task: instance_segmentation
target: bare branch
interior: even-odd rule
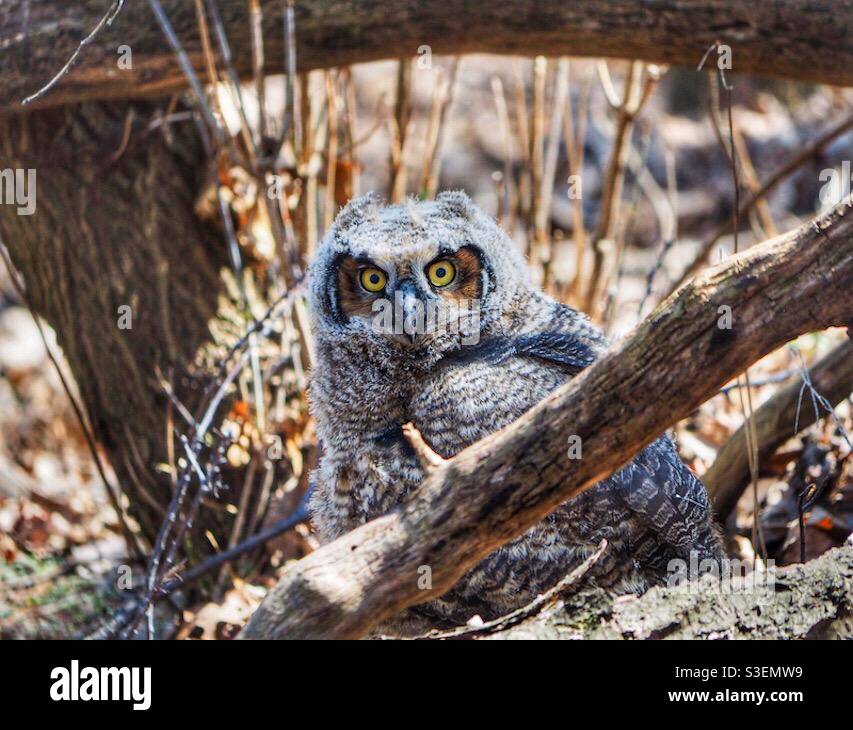
[[[104,27],[110,26],[122,10],[125,0],[114,0],[110,7],[94,28],[80,43],[56,75],[38,90],[21,101],[21,105],[26,105],[43,97],[57,84],[60,79],[68,73],[72,66],[84,49],[88,45],[94,40]]]
[[[685,0],[678,3],[651,3],[638,0],[512,0],[448,4],[440,0],[385,0],[380,10],[363,11],[358,4],[338,4],[320,0],[300,0],[293,10],[300,34],[296,41],[300,72],[410,55],[421,45],[429,45],[433,54],[504,53],[524,55],[609,57],[696,68],[705,49],[720,42],[736,48],[736,72],[839,85],[853,85],[853,0],[838,0],[824,4],[803,0]],[[36,103],[55,105],[90,99],[147,97],[172,93],[187,86],[183,74],[147,21],[144,3],[128,3],[110,32],[100,34],[51,94]],[[104,0],[48,1],[33,5],[28,33],[20,34],[20,9],[29,0],[5,0],[0,11],[0,106],[12,106],[41,80],[50,78],[78,44],[65,30],[70,26],[92,26],[103,13]],[[250,30],[245,2],[230,2],[222,6],[222,23],[233,43],[235,68],[243,77],[250,77],[252,65]],[[182,12],[187,0],[161,0],[196,69],[203,69],[204,60],[192,13]],[[285,72],[287,54],[281,16],[268,11],[263,18],[266,74]],[[117,74],[108,59],[114,56],[117,37],[134,49],[134,67]],[[357,38],[359,43],[339,41]],[[525,17],[524,28],[516,21]]]

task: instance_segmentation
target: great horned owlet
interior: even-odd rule
[[[525,261],[510,238],[462,192],[444,192],[433,201],[384,206],[372,194],[353,200],[342,210],[317,251],[313,264],[310,295],[317,361],[311,375],[310,398],[323,451],[313,478],[312,516],[322,540],[330,540],[396,507],[423,480],[423,471],[402,433],[402,425],[412,421],[434,451],[446,459],[514,420],[595,359],[607,345],[603,336],[583,315],[537,290],[529,281]],[[609,548],[592,569],[592,580],[617,592],[640,591],[665,579],[672,559],[720,561],[721,547],[712,522],[708,499],[702,484],[681,461],[670,439],[662,436],[620,471],[557,509],[537,526],[489,555],[444,596],[412,610],[435,626],[463,623],[476,614],[488,620],[526,604],[558,581],[607,539]]]

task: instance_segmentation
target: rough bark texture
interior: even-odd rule
[[[774,582],[752,587],[736,582],[727,587],[713,579],[675,588],[654,588],[642,596],[615,601],[602,592],[582,593],[513,628],[481,638],[501,639],[853,639],[853,545],[830,551],[809,563],[776,570]]]
[[[853,85],[853,0],[816,3],[809,0],[607,0],[506,0],[502,2],[447,2],[443,0],[298,0],[295,7],[299,71],[343,65],[391,57],[411,57],[427,44],[435,54],[484,52],[633,58],[696,67],[711,44],[718,41],[732,46],[734,71],[841,85]],[[147,1],[128,2],[117,21],[92,43],[67,78],[43,102],[52,105],[83,99],[122,98],[157,95],[185,87],[174,56],[152,17]],[[61,68],[80,40],[92,29],[108,7],[106,0],[6,0],[0,7],[0,107],[13,106],[49,80]],[[251,69],[247,2],[218,0],[240,73]],[[162,4],[197,69],[203,68],[193,1],[163,0]],[[283,71],[282,1],[263,1],[265,53],[270,73]],[[133,52],[133,69],[121,70],[116,66],[118,45],[129,45]]]
[[[523,532],[569,498],[615,471],[667,428],[685,416],[753,362],[802,333],[853,321],[853,302],[838,294],[853,287],[853,200],[847,199],[828,215],[795,232],[762,244],[708,271],[671,296],[623,342],[612,347],[604,357],[515,422],[434,469],[414,495],[398,509],[347,534],[292,566],[268,595],[243,632],[246,638],[358,637],[399,610],[441,595],[486,554]],[[582,437],[583,459],[566,459],[565,446],[573,434]],[[733,329],[719,328],[721,306],[732,307]],[[423,565],[431,568],[432,589],[419,588]]]
[[[171,493],[168,478],[158,474],[155,464],[166,461],[166,399],[155,378],[157,366],[167,378],[172,371],[180,395],[191,407],[195,398],[187,389],[186,376],[201,347],[213,339],[208,323],[215,318],[224,287],[219,271],[225,260],[222,234],[201,224],[192,210],[206,164],[193,123],[171,126],[171,145],[161,131],[144,131],[156,107],[146,103],[90,103],[0,119],[0,167],[37,169],[37,209],[32,216],[17,215],[15,205],[0,205],[0,235],[25,280],[31,304],[54,328],[77,383],[98,440],[103,444],[146,536],[155,535]],[[133,329],[119,329],[120,305],[131,306]]]
[[[778,391],[753,414],[756,428],[759,464],[789,439],[815,422],[816,415],[808,392],[803,393],[801,379]],[[741,426],[719,452],[715,461],[702,478],[712,500],[717,517],[722,523],[734,508],[750,478],[749,459],[745,426]],[[853,393],[853,341],[848,340],[826,356],[810,370],[810,376],[816,390],[834,406]]]

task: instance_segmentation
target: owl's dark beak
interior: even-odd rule
[[[424,325],[424,314],[425,298],[414,279],[407,277],[399,281],[395,291],[395,307],[397,316],[402,316],[403,336],[414,346]]]

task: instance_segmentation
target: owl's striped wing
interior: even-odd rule
[[[521,334],[514,337],[502,336],[495,336],[483,339],[477,346],[463,348],[445,357],[445,363],[457,365],[462,365],[477,361],[484,361],[492,365],[499,365],[512,357],[521,356],[536,358],[557,364],[565,368],[568,374],[575,374],[591,364],[595,358],[594,351],[571,333],[557,332]]]
[[[515,338],[514,343],[515,355],[534,357],[562,365],[573,373],[579,372],[594,362],[595,356],[591,348],[572,334],[559,332],[548,332],[544,333],[524,334]]]
[[[688,551],[695,550],[698,562],[707,558],[718,560],[721,556],[721,548],[711,517],[711,507],[704,485],[681,460],[671,439],[664,435],[648,446],[631,462],[608,480],[608,484],[631,511],[648,529],[633,548],[636,559],[641,563],[649,563],[665,557],[659,549],[662,542],[667,545],[680,557],[689,558]]]
[[[638,544],[633,547],[635,557],[642,563],[655,560],[662,542],[681,554],[694,548],[700,561],[705,558],[720,559],[719,541],[711,520],[711,508],[704,485],[682,461],[671,439],[664,435],[648,446],[624,468],[607,480],[610,489],[648,529]],[[575,374],[592,363],[595,358],[593,351],[571,333],[549,333],[519,335],[513,342],[510,355],[534,357],[564,366],[569,374]]]

